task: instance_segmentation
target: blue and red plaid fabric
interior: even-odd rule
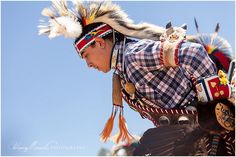
[[[216,70],[215,65],[209,57],[203,46],[197,43],[185,42],[180,46],[178,54],[179,66],[175,67],[167,67],[161,64],[160,56],[161,42],[144,39],[137,41],[130,41],[125,44],[125,47],[123,47],[122,42],[116,44],[113,50],[118,48],[119,54],[117,58],[116,72],[124,79],[129,82],[132,82],[135,86],[137,91],[136,98],[150,101],[155,104],[159,107],[164,108],[176,108],[174,107],[185,105],[196,97],[196,92],[194,88],[193,82],[193,78],[197,79],[208,76],[216,74]],[[125,59],[124,63],[125,67],[123,72],[122,68],[122,62],[123,54],[125,54]]]

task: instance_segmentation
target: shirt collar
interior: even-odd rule
[[[121,54],[122,56],[122,51],[121,53],[123,45],[123,41],[120,42],[118,42],[113,46],[110,62],[110,68],[113,69],[117,69],[118,63],[118,61],[119,63],[121,58],[122,60]]]
[[[122,51],[127,51],[125,50],[130,43],[136,42],[136,40],[134,40],[124,37],[127,39],[123,40],[122,40],[116,43],[113,47],[111,55],[110,64],[110,68],[115,70],[122,71],[124,70],[122,70],[123,64],[122,64],[123,62],[123,55],[126,53]]]

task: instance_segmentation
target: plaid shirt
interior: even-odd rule
[[[113,51],[118,51],[118,53],[115,70],[116,68],[116,73],[118,73],[123,81],[130,82],[134,84],[136,89],[136,94],[135,92],[136,99],[147,100],[153,104],[159,107],[164,108],[173,108],[185,105],[196,97],[196,92],[194,89],[193,78],[197,79],[211,75],[216,73],[216,69],[214,64],[209,57],[203,46],[197,43],[185,42],[179,47],[178,54],[178,61],[179,66],[175,67],[167,67],[162,64],[163,63],[160,59],[161,47],[161,42],[144,39],[137,41],[127,41],[124,47],[123,42],[118,43],[114,46]],[[123,54],[125,54],[124,61],[124,71],[122,67],[123,58]]]

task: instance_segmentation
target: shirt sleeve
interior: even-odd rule
[[[204,47],[200,44],[188,42],[182,44],[178,52],[178,62],[179,66],[185,70],[190,76],[195,78],[196,79],[216,74],[216,69],[215,65],[211,59],[210,58]]]
[[[177,56],[178,64],[178,66],[182,69],[187,73],[189,78],[195,77],[194,78],[196,79],[214,74],[216,74],[216,70],[215,65],[210,58],[202,45],[196,43],[186,42],[181,45],[180,45]],[[137,66],[142,67],[143,70],[149,71],[158,70],[161,68],[169,68],[165,66],[164,65],[162,59],[162,45],[160,41],[144,40],[140,40],[140,41],[134,44],[128,46],[126,50],[126,59],[128,63]]]

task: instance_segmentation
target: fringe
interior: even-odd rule
[[[101,141],[106,142],[109,138],[111,134],[113,127],[114,121],[118,108],[118,107],[113,105],[112,112],[110,117],[106,123],[106,124],[100,136],[101,136],[100,140],[103,140]]]
[[[123,108],[121,90],[121,84],[119,75],[118,75],[114,73],[113,76],[112,84],[113,88],[112,95],[113,104],[112,113],[105,126],[100,136],[102,137],[100,139],[104,142],[106,142],[110,137],[111,133],[113,129],[114,120],[117,112],[119,109],[119,133],[112,137],[112,139],[116,144],[120,142],[121,141],[126,141],[128,145],[129,144],[131,143],[133,138],[128,131],[125,119],[123,115]]]
[[[110,137],[111,133],[113,129],[114,120],[116,115],[117,111],[120,110],[119,117],[119,132],[115,135],[112,137],[112,141],[117,144],[122,141],[122,142],[126,142],[126,144],[130,145],[133,139],[133,137],[128,131],[126,121],[123,115],[123,106],[118,106],[114,104],[113,106],[112,113],[105,126],[100,136],[101,136],[101,141],[106,142]]]
[[[118,144],[120,141],[125,142],[128,144],[131,144],[133,137],[128,131],[127,126],[125,119],[123,115],[123,108],[120,109],[119,120],[119,133],[118,133],[114,136],[112,138],[115,143]]]

